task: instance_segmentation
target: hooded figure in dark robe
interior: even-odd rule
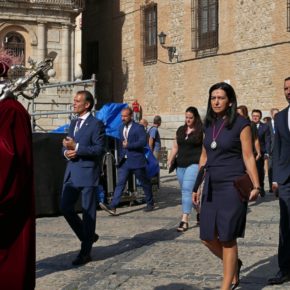
[[[35,285],[35,227],[33,173],[32,144],[32,135],[29,115],[23,106],[15,99],[15,98],[7,97],[0,101],[0,236],[0,289],[7,290],[27,290],[34,289]]]

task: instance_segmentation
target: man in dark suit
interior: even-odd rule
[[[283,110],[275,115],[275,139],[273,155],[273,191],[279,188],[280,221],[278,256],[278,260],[279,270],[275,277],[268,280],[269,284],[281,284],[290,280],[290,153],[290,108],[289,105]],[[284,91],[287,102],[290,104],[290,76],[284,80]]]
[[[119,151],[118,181],[110,205],[100,203],[100,207],[108,212],[112,215],[116,215],[116,206],[120,203],[121,197],[130,173],[135,173],[136,178],[139,180],[144,190],[147,205],[144,211],[153,211],[154,205],[151,184],[149,179],[146,174],[146,160],[144,151],[144,147],[147,143],[147,136],[143,126],[133,121],[133,112],[130,108],[126,108],[121,111],[122,122],[123,124],[120,128]]]
[[[90,252],[93,244],[99,237],[95,234],[96,216],[96,188],[99,182],[100,168],[99,164],[104,151],[104,127],[102,122],[97,120],[91,113],[94,103],[94,99],[90,92],[86,91],[80,91],[75,95],[73,105],[74,113],[78,114],[78,119],[72,121],[69,130],[68,135],[63,141],[63,153],[68,161],[64,178],[64,182],[61,200],[61,209],[65,218],[81,242],[81,249],[77,257],[72,263],[74,265],[82,265],[91,261]],[[82,220],[75,211],[74,207],[81,193],[82,203]]]
[[[269,127],[268,125],[261,122],[262,114],[261,110],[255,109],[252,112],[252,120],[255,125],[256,125],[258,133],[258,137],[260,144],[261,153],[262,157],[257,160],[256,163],[259,177],[259,181],[261,186],[261,190],[260,195],[265,197],[264,182],[265,173],[264,169],[265,159],[268,159],[270,154],[271,146],[271,139]]]
[[[272,108],[270,111],[271,117],[271,121],[268,123],[270,132],[271,140],[271,148],[269,157],[268,170],[269,188],[269,192],[273,192],[272,189],[273,171],[273,162],[272,157],[274,146],[274,140],[275,132],[274,123],[274,119],[275,115],[280,111],[276,108]]]

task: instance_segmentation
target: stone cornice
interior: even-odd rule
[[[21,9],[28,9],[33,10],[31,9],[39,10],[58,11],[60,10],[64,12],[68,12],[76,16],[80,13],[82,8],[81,1],[71,1],[68,3],[69,1],[59,0],[52,3],[48,0],[39,0],[41,1],[33,0],[25,0],[27,1],[21,0],[0,0],[0,8]]]
[[[38,10],[36,9],[27,11],[26,9],[19,9],[9,8],[1,9],[1,4],[0,6],[1,12],[0,17],[0,21],[10,21],[14,22],[14,23],[19,21],[20,23],[24,21],[27,22],[33,22],[31,23],[38,22],[54,23],[65,24],[69,24],[67,25],[74,23],[74,18],[72,14],[70,13],[59,10],[57,11],[42,10]]]

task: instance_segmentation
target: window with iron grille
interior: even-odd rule
[[[290,0],[287,0],[287,31],[290,32]]]
[[[20,34],[16,32],[8,32],[4,37],[3,45],[1,49],[2,49],[3,53],[2,52],[1,62],[5,64],[6,64],[7,68],[8,68],[7,73],[2,74],[1,76],[5,78],[5,77],[9,76],[9,78],[16,78],[21,77],[25,75],[25,41],[24,37]]]
[[[218,0],[192,0],[192,49],[196,51],[204,50],[217,49],[218,45]]]
[[[142,42],[143,44],[143,63],[145,64],[156,63],[157,59],[157,6],[156,2],[148,5],[144,6],[141,7],[142,15],[142,23],[141,27],[143,27],[143,32],[141,36],[143,40]]]
[[[14,57],[20,58],[22,59],[22,63],[20,64],[24,64],[25,54],[25,41],[22,35],[16,32],[9,32],[4,38],[4,49],[9,52],[9,54],[13,56]]]

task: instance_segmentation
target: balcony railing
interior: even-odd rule
[[[54,5],[58,6],[71,8],[76,9],[83,9],[84,7],[84,0],[0,0],[0,3],[25,3],[30,4],[28,3],[35,4]]]

